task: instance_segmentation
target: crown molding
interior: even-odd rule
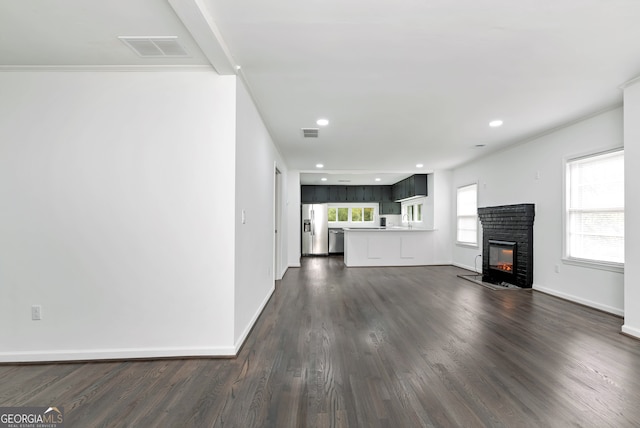
[[[639,82],[640,82],[640,76],[636,76],[636,77],[629,80],[619,86],[619,89],[623,90]]]
[[[217,26],[215,18],[211,12],[206,6],[203,0],[168,0],[169,4],[182,22],[216,71],[221,75],[235,75],[237,70],[239,69],[223,37],[221,32]]]
[[[0,65],[0,72],[20,72],[31,71],[54,72],[95,72],[99,71],[106,72],[156,72],[179,71],[204,71],[215,72],[212,66],[208,65]]]

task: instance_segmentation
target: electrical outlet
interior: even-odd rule
[[[555,273],[559,273],[560,272],[559,267],[559,266],[557,263],[554,267]]]
[[[41,305],[32,305],[31,310],[32,320],[41,320],[42,313],[41,312]]]

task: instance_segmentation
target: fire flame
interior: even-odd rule
[[[496,267],[498,269],[507,272],[512,272],[513,268],[513,264],[507,263],[498,263]]]

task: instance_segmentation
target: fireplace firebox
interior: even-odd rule
[[[489,264],[490,276],[495,280],[501,282],[503,281],[511,284],[515,283],[516,264],[517,258],[516,254],[517,246],[516,242],[492,240],[488,240],[489,248]]]

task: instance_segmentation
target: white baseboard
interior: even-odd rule
[[[429,263],[429,265],[440,266],[447,265],[451,265],[453,264],[451,260],[433,260],[433,261]]]
[[[624,316],[624,310],[585,299],[542,286],[534,283],[533,285],[533,289],[539,291],[567,300],[587,306],[609,313],[620,316]]]
[[[472,272],[476,272],[475,267],[471,266],[464,265],[464,264],[457,263],[453,262],[455,263],[450,263],[454,266],[471,271]]]
[[[289,266],[286,266],[280,273],[280,275],[278,279],[279,280],[280,280],[284,277],[287,272],[289,268]]]
[[[234,356],[237,355],[256,322],[273,294],[275,291],[275,285],[269,291],[263,301],[258,308],[251,320],[248,324],[243,332],[236,342],[234,352]]]
[[[640,329],[628,326],[627,324],[623,325],[621,329],[622,333],[624,333],[630,336],[636,337],[636,338],[640,339]]]
[[[46,351],[22,352],[6,352],[0,353],[0,363],[54,362],[70,361],[108,360],[168,358],[175,357],[234,357],[236,354],[235,349],[231,347],[215,347],[195,348],[157,348],[86,350]]]

